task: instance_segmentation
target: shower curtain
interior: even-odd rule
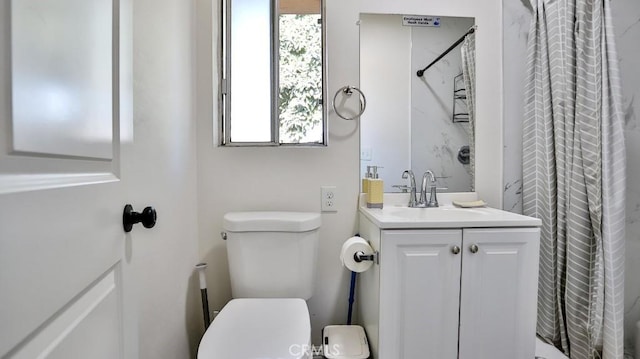
[[[525,115],[523,127],[523,213],[542,219],[537,334],[560,349],[573,359],[592,358],[623,358],[623,325],[625,165],[621,95],[609,0],[530,0],[533,16],[529,37],[528,68],[525,95]]]
[[[468,131],[469,139],[469,166],[468,170],[471,180],[471,191],[475,191],[475,105],[475,59],[476,55],[475,44],[475,32],[466,36],[461,48],[463,75],[466,91],[467,110],[469,115]]]

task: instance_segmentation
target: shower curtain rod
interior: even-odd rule
[[[417,75],[418,77],[422,77],[425,71],[435,64],[436,63],[450,52],[456,47],[465,39],[467,35],[472,34],[476,31],[476,26],[474,25],[461,37],[453,44],[439,56],[436,59],[423,69],[417,71]]]

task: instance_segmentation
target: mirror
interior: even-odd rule
[[[380,178],[385,181],[385,192],[400,192],[394,185],[408,185],[407,180],[401,178],[402,172],[408,168],[414,171],[418,185],[423,173],[430,168],[438,178],[437,185],[444,192],[465,192],[474,191],[474,124],[475,52],[474,35],[464,36],[470,29],[474,29],[475,19],[468,17],[443,17],[389,14],[360,14],[360,87],[367,97],[367,110],[360,118],[361,132],[360,151],[361,177],[365,177],[367,166],[382,166],[378,171]],[[457,42],[461,42],[423,73],[423,77],[418,77],[417,72],[426,67]],[[462,53],[467,57],[463,62]]]

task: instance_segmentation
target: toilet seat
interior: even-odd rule
[[[294,298],[244,298],[231,300],[221,311],[205,333],[200,343],[198,351],[198,359],[299,359],[308,357],[311,333],[310,321],[308,309],[305,300]]]

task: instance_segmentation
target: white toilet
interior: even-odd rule
[[[198,351],[198,359],[293,359],[310,358],[311,329],[309,313],[306,301],[313,295],[318,242],[318,232],[321,222],[320,215],[316,213],[282,212],[237,212],[225,214],[223,226],[226,233],[228,258],[233,298],[221,311],[203,336]]]

